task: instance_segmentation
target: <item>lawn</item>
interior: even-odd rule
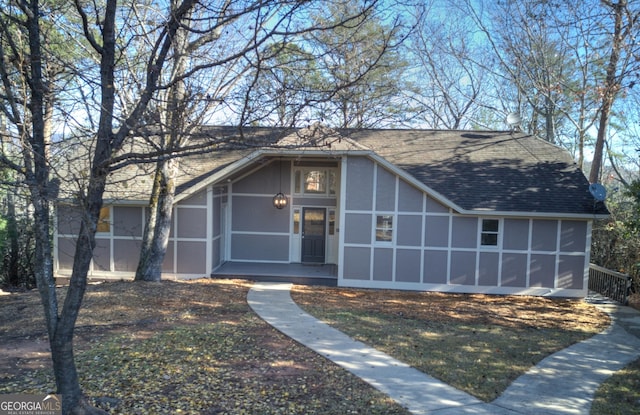
[[[405,410],[367,384],[281,334],[259,319],[246,304],[246,295],[251,283],[240,281],[221,281],[204,279],[190,282],[137,283],[117,282],[89,286],[76,331],[77,360],[83,388],[93,402],[115,414],[178,413],[223,414],[408,414]],[[492,400],[514,379],[546,355],[600,331],[608,324],[608,317],[581,301],[537,298],[401,292],[294,286],[292,296],[303,307],[353,336],[485,400]],[[38,293],[0,295],[0,393],[41,393],[53,390]]]
[[[609,323],[608,317],[591,305],[576,300],[521,296],[500,296],[388,291],[382,290],[352,290],[296,286],[291,294],[294,300],[310,313],[359,340],[375,347],[457,388],[488,402],[498,397],[510,383],[546,356],[602,331]]]
[[[281,334],[257,317],[246,304],[247,282],[200,280],[193,282],[132,283],[120,282],[89,286],[79,319],[75,343],[82,387],[92,402],[113,414],[353,414],[407,414],[406,410],[358,378]],[[47,354],[33,347],[47,345],[37,291],[0,296],[0,393],[44,393],[55,390]]]

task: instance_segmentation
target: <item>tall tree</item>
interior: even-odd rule
[[[155,47],[146,62],[147,70],[143,91],[131,108],[121,111],[116,108],[116,69],[122,49],[117,37],[121,34],[118,26],[123,20],[116,0],[108,0],[90,12],[87,5],[77,1],[74,6],[64,3],[32,1],[28,2],[4,2],[0,18],[0,76],[5,100],[1,108],[12,126],[13,141],[20,149],[23,159],[16,163],[4,154],[0,157],[4,164],[22,174],[29,189],[35,224],[35,246],[36,280],[43,306],[58,393],[62,394],[63,413],[95,413],[102,412],[90,406],[83,397],[74,360],[73,332],[86,287],[88,271],[95,245],[95,235],[111,160],[147,108],[155,90],[175,33],[186,14],[197,2],[193,0],[184,0],[173,13],[166,13],[164,23],[156,32]],[[97,130],[93,131],[94,135],[86,184],[78,193],[82,215],[71,278],[62,308],[58,303],[53,273],[50,213],[51,201],[57,197],[59,182],[53,175],[50,147],[56,94],[64,95],[56,73],[47,69],[59,64],[68,77],[89,77],[94,73],[98,77],[91,80],[99,89]],[[56,47],[63,49],[65,44],[85,47],[92,57],[78,61],[72,53],[57,53]],[[66,30],[53,31],[56,26]],[[71,35],[73,28],[80,29]]]
[[[481,9],[471,2],[467,2],[466,9],[473,18],[488,43],[493,58],[484,63],[486,69],[491,71],[496,78],[496,84],[506,81],[516,92],[511,96],[517,97],[512,104],[512,111],[520,112],[527,121],[524,126],[530,133],[538,135],[551,142],[558,142],[557,129],[563,119],[561,115],[571,101],[565,87],[573,79],[575,67],[573,56],[561,41],[561,35],[566,26],[552,24],[554,13],[559,13],[555,1],[534,1],[524,2],[496,2]],[[493,68],[492,62],[498,63]]]
[[[296,43],[289,42],[268,45],[263,52],[259,54],[259,58],[246,82],[246,91],[247,101],[251,106],[245,110],[243,124],[268,125],[281,127],[294,126],[303,123],[308,124],[313,117],[311,107],[322,98],[322,91],[336,86],[328,86],[323,84],[315,56]]]
[[[155,281],[160,281],[163,262],[169,237],[175,187],[175,177],[177,173],[177,160],[169,158],[161,158],[156,163],[155,172],[150,199],[149,214],[145,224],[139,261],[134,280]],[[173,81],[168,86],[166,90],[159,91],[160,98],[156,107],[155,119],[160,120],[159,127],[159,144],[162,148],[172,152],[179,150],[186,138],[186,131],[184,131],[185,109],[187,95],[186,86],[186,80],[179,78],[185,75],[187,68],[187,54],[189,50],[187,30],[184,26],[176,31],[172,46],[173,54],[170,77]],[[170,5],[173,14],[178,6],[177,1],[171,0]]]
[[[486,70],[475,61],[481,60],[475,55],[480,46],[474,38],[475,34],[469,29],[470,25],[468,19],[462,13],[454,18],[450,14],[456,10],[440,4],[433,3],[417,12],[419,22],[410,37],[408,49],[412,57],[412,72],[417,81],[406,91],[412,102],[412,111],[415,115],[411,123],[434,128],[457,129],[466,128],[479,121],[476,115],[483,105],[487,105]]]
[[[582,167],[585,156],[585,148],[589,143],[590,131],[597,131],[589,181],[597,181],[600,174],[611,118],[616,115],[616,101],[628,93],[635,82],[635,72],[638,68],[638,47],[633,40],[637,36],[639,5],[623,0],[617,2],[589,0],[584,2],[574,2],[567,0],[534,1],[524,2],[498,2],[487,5],[466,1],[464,10],[472,17],[490,45],[498,70],[492,71],[496,77],[495,86],[501,82],[512,86],[523,100],[513,99],[513,107],[524,113],[530,131],[574,150]]]
[[[599,183],[604,154],[604,149],[615,100],[631,81],[635,82],[634,73],[638,69],[638,62],[640,58],[640,48],[635,40],[640,33],[639,27],[640,11],[637,5],[631,6],[627,0],[620,0],[616,2],[605,0],[601,0],[601,4],[608,11],[606,15],[613,25],[608,42],[609,46],[608,60],[606,64],[605,76],[599,87],[600,103],[597,135],[595,145],[593,159],[588,180],[592,183]]]
[[[400,52],[399,47],[408,36],[399,16],[387,16],[389,4],[379,9],[372,8],[349,26],[338,27],[331,31],[325,31],[308,38],[313,54],[317,55],[323,82],[329,85],[342,85],[340,89],[331,92],[320,108],[320,118],[334,126],[344,128],[356,128],[373,127],[391,123],[405,115],[405,101],[401,99],[404,75],[407,65]],[[359,1],[338,3],[327,8],[313,17],[318,23],[326,25],[337,20],[340,16],[352,14]]]
[[[249,13],[238,13],[232,18],[226,17],[228,10],[221,7],[217,26],[210,36],[194,41],[185,37],[178,30],[170,63],[172,70],[165,83],[166,87],[156,98],[156,112],[153,117],[160,129],[158,145],[166,151],[179,152],[189,145],[189,138],[201,124],[202,116],[210,110],[210,106],[204,105],[197,109],[190,103],[194,101],[193,91],[185,85],[185,75],[194,67],[206,67],[208,71],[217,70],[219,74],[208,81],[209,86],[198,93],[207,103],[234,102],[232,106],[239,109],[238,125],[259,123],[283,126],[297,125],[301,114],[309,114],[319,102],[325,102],[343,90],[353,88],[353,78],[343,82],[322,82],[322,74],[316,63],[316,57],[304,48],[311,39],[326,35],[327,31],[341,31],[355,35],[372,16],[370,11],[376,8],[376,2],[365,2],[359,6],[353,6],[328,20],[307,19],[308,14],[317,15],[324,5],[338,11],[338,2],[309,3],[310,7],[297,15],[282,13],[285,9],[264,7],[261,14],[252,22],[246,22]],[[162,263],[167,246],[175,188],[173,182],[180,160],[161,159],[157,162],[149,212],[146,220],[141,254],[135,280],[156,281],[161,279]],[[237,54],[231,59],[217,61],[208,59],[206,54],[199,53],[194,59],[194,45],[209,44],[214,52],[223,42],[228,52],[234,47],[238,48]],[[368,56],[369,62],[361,66],[361,77],[377,69],[380,56],[374,56],[372,49]],[[279,15],[282,30],[278,31],[279,27],[271,28],[273,15]],[[388,52],[384,47],[374,52],[381,55]],[[246,26],[255,28],[253,33],[246,33]],[[195,29],[183,27],[184,34]],[[230,39],[228,33],[241,33]],[[218,145],[226,145],[224,136]]]
[[[313,121],[320,121],[333,127],[355,128],[372,127],[396,122],[405,115],[404,104],[400,99],[403,82],[403,74],[407,64],[400,54],[399,47],[407,36],[408,29],[402,20],[400,11],[389,2],[354,1],[350,2],[329,2],[309,12],[310,23],[319,30],[312,30],[297,38],[291,38],[284,42],[273,43],[260,50],[250,78],[245,87],[248,105],[243,108],[242,117],[243,123],[275,124],[282,125],[308,124]]]

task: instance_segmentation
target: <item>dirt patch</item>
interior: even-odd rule
[[[128,334],[139,340],[147,338],[158,332],[172,328],[177,324],[193,325],[206,323],[225,314],[219,297],[236,304],[245,302],[250,283],[241,281],[223,281],[213,284],[201,279],[199,282],[188,282],[136,283],[135,287],[129,282],[99,283],[88,286],[75,330],[74,345],[76,353],[87,350],[102,339],[122,334]],[[39,294],[36,290],[24,292],[4,292],[1,306],[3,318],[0,323],[0,383],[4,379],[12,379],[23,375],[23,371],[51,367],[50,351]],[[58,291],[58,302],[62,304],[66,290],[62,286]]]
[[[123,282],[89,285],[79,319],[75,341],[76,359],[81,385],[90,402],[114,414],[292,414],[408,414],[405,409],[358,378],[278,332],[254,314],[245,300],[251,282],[204,280],[186,282],[138,283]],[[38,293],[31,292],[4,297],[0,305],[0,315],[8,317],[0,321],[0,393],[43,393],[55,389],[51,373]]]

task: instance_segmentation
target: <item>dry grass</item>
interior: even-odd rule
[[[110,413],[132,414],[155,413],[248,414],[407,414],[405,410],[360,380],[276,331],[258,318],[248,307],[245,298],[251,282],[200,280],[191,282],[135,283],[112,283],[89,286],[78,323],[76,338],[77,360],[85,392],[100,406],[115,406]],[[607,316],[581,301],[538,298],[363,290],[295,286],[291,294],[299,304],[353,336],[385,351],[428,373],[486,400],[492,400],[516,377],[548,354],[600,331],[608,324]],[[41,308],[37,291],[1,296],[0,304],[0,393],[45,392],[53,389]]]
[[[406,410],[358,378],[281,334],[257,317],[246,304],[247,282],[200,280],[195,282],[131,283],[113,283],[90,286],[80,315],[76,337],[77,362],[84,391],[97,406],[110,407],[110,414],[368,414],[407,414]],[[46,347],[38,293],[4,295],[0,304],[0,393],[45,393],[54,389]]]
[[[311,313],[355,338],[373,346],[441,380],[488,402],[499,396],[510,383],[546,356],[600,332],[609,324],[608,316],[582,301],[521,296],[502,296],[424,293],[372,290],[355,290],[296,286],[292,293],[294,300]]]

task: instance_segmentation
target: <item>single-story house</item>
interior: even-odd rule
[[[609,215],[605,205],[591,194],[586,178],[565,149],[520,132],[407,130],[391,129],[334,130],[315,124],[309,128],[293,130],[250,128],[242,130],[242,137],[262,136],[271,145],[226,149],[181,159],[171,234],[163,269],[163,278],[190,278],[233,273],[233,265],[264,270],[276,270],[285,276],[287,267],[313,276],[317,269],[330,269],[328,276],[337,286],[472,293],[520,294],[578,297],[586,296],[593,219]],[[92,277],[131,277],[135,272],[151,180],[141,166],[117,171],[107,191],[91,269]],[[78,222],[72,203],[58,205],[55,238],[55,272],[61,276],[70,274]],[[233,129],[212,127],[208,134],[233,134]]]

